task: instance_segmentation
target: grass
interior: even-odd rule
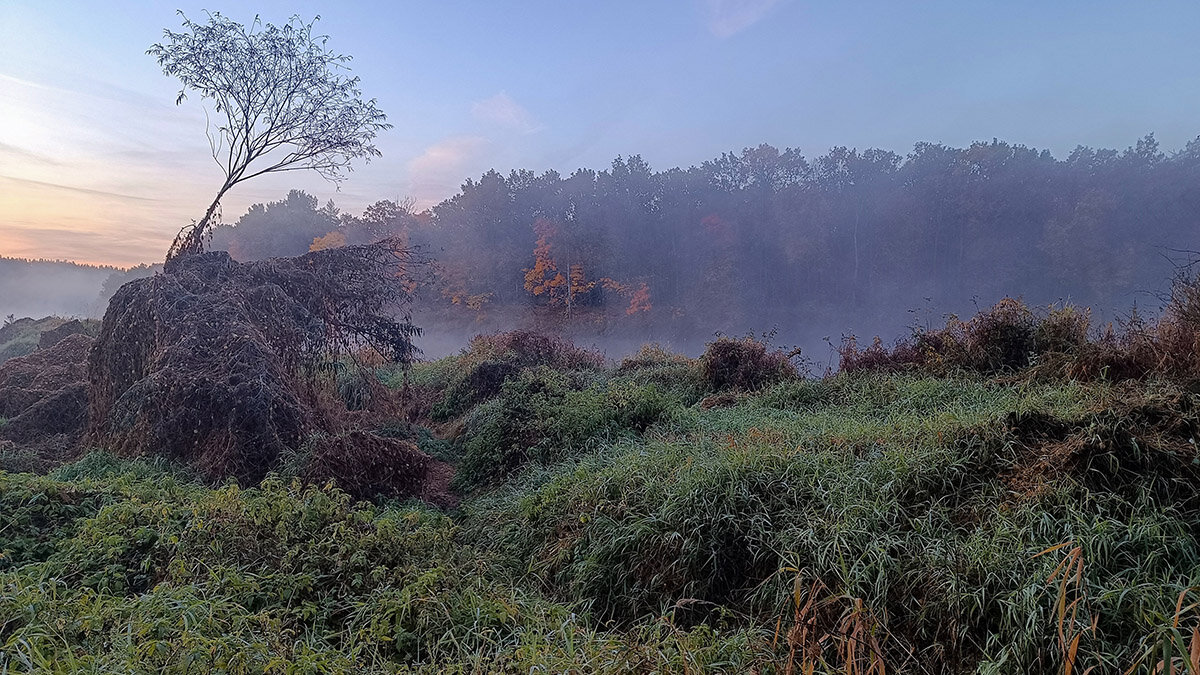
[[[18,319],[0,326],[0,364],[11,358],[24,356],[37,350],[42,333],[58,328],[69,320],[61,317],[51,316],[36,320],[28,318]],[[96,321],[86,321],[87,328],[96,328]]]
[[[446,514],[415,503],[355,503],[335,486],[308,486],[274,477],[252,487],[202,484],[176,466],[94,454],[49,475],[0,474],[0,671],[91,672],[625,672],[1004,673],[1197,671],[1200,622],[1200,501],[1196,497],[1196,394],[1166,382],[1112,383],[958,375],[854,373],[816,381],[785,376],[752,392],[713,392],[700,363],[651,349],[612,368],[553,367],[554,355],[518,365],[498,381],[461,395],[474,367],[496,358],[494,337],[485,358],[461,356],[415,367],[406,383],[430,398],[460,396],[415,432],[421,446],[458,465],[463,503]],[[382,371],[381,380],[400,387],[403,376]]]

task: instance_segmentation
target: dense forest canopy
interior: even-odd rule
[[[1200,139],[1167,153],[1148,135],[1123,151],[1080,147],[1065,157],[996,139],[962,148],[920,142],[905,157],[888,150],[838,147],[816,158],[766,145],[729,153],[686,169],[653,170],[640,156],[619,157],[605,170],[489,172],[465,181],[457,194],[422,212],[405,202],[379,201],[355,216],[296,189],[279,201],[254,205],[235,222],[216,227],[211,245],[245,261],[300,253],[398,236],[436,259],[433,279],[419,291],[418,318],[436,335],[452,340],[483,330],[531,324],[580,336],[628,336],[630,346],[648,338],[693,351],[716,333],[779,332],[782,340],[819,348],[820,337],[849,332],[893,338],[915,319],[937,321],[944,312],[970,313],[1009,294],[1035,305],[1066,301],[1093,307],[1111,318],[1138,303],[1151,312],[1158,307],[1152,293],[1164,290],[1176,264],[1200,249]],[[68,311],[86,314],[130,278],[154,273],[143,266],[108,277],[98,302],[95,278]]]
[[[427,306],[452,305],[485,324],[513,314],[566,325],[626,326],[641,334],[685,342],[699,333],[761,331],[777,327],[786,336],[807,331],[898,331],[913,309],[966,312],[1007,295],[1022,295],[1034,305],[1065,301],[1121,312],[1148,293],[1164,288],[1175,260],[1200,246],[1200,138],[1175,153],[1161,150],[1152,135],[1123,151],[1080,147],[1065,157],[997,140],[959,148],[919,142],[906,157],[888,150],[838,147],[815,158],[765,145],[726,154],[688,169],[653,170],[640,156],[618,157],[607,170],[489,172],[464,182],[459,192],[423,214],[393,202],[379,202],[357,218],[295,190],[283,201],[254,206],[234,224],[219,227],[212,243],[243,259],[282,255],[401,233],[433,254],[439,263],[436,287],[426,294]]]

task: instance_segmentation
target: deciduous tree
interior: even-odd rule
[[[164,39],[146,52],[155,57],[166,75],[177,77],[183,84],[175,103],[180,104],[191,90],[212,103],[215,122],[210,117],[207,132],[213,157],[224,173],[224,180],[202,218],[181,229],[168,252],[168,262],[183,255],[202,251],[222,198],[233,187],[256,176],[273,172],[313,170],[335,183],[343,179],[353,159],[380,156],[373,141],[379,131],[391,128],[373,99],[363,101],[358,78],[347,76],[349,57],[328,49],[328,37],[312,33],[316,19],[307,23],[295,16],[281,27],[255,20],[247,27],[215,12],[204,22],[191,21],[183,13],[183,31],[164,30]]]

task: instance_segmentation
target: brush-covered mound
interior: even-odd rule
[[[35,350],[27,356],[12,358],[0,364],[0,418],[6,421],[0,428],[0,438],[11,443],[6,450],[0,450],[0,468],[32,468],[43,467],[70,454],[86,428],[87,412],[87,394],[86,390],[87,356],[93,340],[85,334],[72,333],[52,346]]]
[[[389,358],[405,361],[411,358],[414,327],[392,315],[403,295],[399,288],[402,258],[384,244],[323,251],[296,258],[237,263],[222,251],[178,259],[170,272],[128,282],[113,296],[89,361],[89,444],[126,456],[160,455],[186,464],[210,481],[231,477],[254,484],[285,461],[307,456],[314,465],[294,467],[304,476],[337,478],[354,493],[377,492],[404,496],[418,494],[431,460],[409,443],[362,437],[353,445],[355,464],[330,457],[323,447],[345,448],[357,418],[323,394],[321,373],[339,369],[338,354],[364,345]],[[315,434],[322,439],[303,448]]]
[[[0,363],[16,357],[28,355],[37,349],[51,347],[69,335],[78,334],[95,335],[99,327],[99,322],[92,320],[69,319],[56,316],[49,316],[39,319],[28,318],[10,319],[0,328]]]

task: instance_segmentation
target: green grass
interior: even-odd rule
[[[42,333],[57,328],[69,320],[64,318],[51,316],[36,320],[25,318],[0,326],[0,363],[12,358],[24,356],[36,350]],[[93,327],[96,322],[87,322]]]
[[[0,345],[0,362],[13,358],[27,355],[35,351],[38,346],[40,333],[31,331],[16,336]]]
[[[1200,590],[1200,510],[1184,432],[1195,427],[1196,394],[1159,384],[1008,383],[977,376],[862,375],[785,381],[706,410],[696,363],[655,353],[635,367],[584,373],[523,366],[495,392],[447,421],[452,439],[417,429],[420,446],[457,465],[465,500],[446,514],[415,503],[356,504],[334,486],[306,486],[274,477],[252,487],[203,485],[179,467],[94,454],[45,476],[0,473],[0,668],[18,672],[688,672],[863,672],[882,661],[890,672],[1060,672],[1065,663],[1059,635],[1080,637],[1074,670],[1150,672],[1165,646],[1187,647]],[[1030,440],[1011,428],[1019,419],[1059,420],[1092,454],[1052,456],[1036,489],[1012,478],[1061,439]],[[408,382],[443,394],[463,380],[464,362],[454,357],[415,367]],[[1064,559],[1079,573],[1059,583]],[[404,378],[389,370],[380,378],[398,387]],[[1150,410],[1141,419],[1120,406]]]

